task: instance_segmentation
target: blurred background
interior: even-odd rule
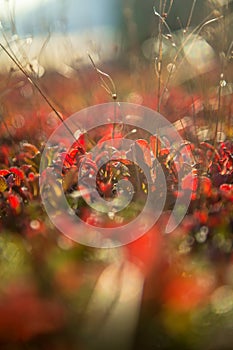
[[[0,348],[8,350],[40,349],[121,350],[153,349],[172,350],[232,350],[233,308],[233,265],[232,244],[233,227],[232,152],[233,122],[232,93],[233,23],[232,19],[233,1],[227,0],[82,0],[0,0],[0,122]],[[120,248],[98,249],[78,245],[59,233],[47,217],[41,202],[38,183],[41,152],[50,135],[64,119],[84,108],[112,101],[112,85],[106,75],[110,76],[116,88],[118,100],[140,104],[159,111],[175,125],[184,139],[191,143],[195,158],[204,172],[195,173],[198,189],[184,221],[171,236],[164,233],[170,211],[164,213],[156,225],[139,240]],[[210,165],[218,154],[219,158],[211,180],[207,175],[206,164]],[[104,73],[110,92],[103,89],[97,67]],[[165,159],[173,147],[168,145],[164,150]],[[88,218],[92,223],[102,219],[97,215]],[[33,81],[34,85],[22,74],[21,67]],[[109,130],[102,130],[101,138],[110,134]],[[54,108],[48,105],[46,96]],[[186,178],[186,186],[191,185]],[[41,95],[35,85],[41,89]]]
[[[148,39],[156,37],[158,33],[158,22],[159,18],[154,15],[153,6],[159,11],[159,1],[147,0],[143,2],[139,0],[101,0],[97,1],[91,0],[86,1],[64,0],[57,1],[49,0],[40,1],[0,0],[1,13],[0,17],[3,33],[7,36],[8,44],[14,47],[19,39],[19,46],[24,48],[31,60],[39,57],[42,64],[51,69],[64,69],[64,64],[71,64],[75,61],[88,62],[87,51],[91,52],[95,59],[104,61],[120,59],[127,60],[124,56],[129,50],[137,50],[140,55],[143,43]],[[173,33],[182,31],[187,27],[194,28],[208,18],[210,11],[223,8],[229,15],[232,10],[232,1],[222,0],[201,0],[191,1],[176,0],[171,2],[170,10],[168,1],[164,11],[169,11],[169,15],[165,20]],[[1,53],[1,69],[3,69],[6,57]]]

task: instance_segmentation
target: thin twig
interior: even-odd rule
[[[170,12],[173,5],[174,0],[170,0],[169,8],[168,8],[167,12],[167,16],[168,16]]]
[[[193,96],[193,93],[192,96],[192,108],[193,116],[194,126],[196,141],[197,144],[199,144],[198,131],[196,117],[196,111],[195,104]]]
[[[163,35],[162,31],[163,19],[161,15],[160,14],[162,11],[162,0],[160,0],[159,11],[160,13],[157,12],[154,6],[154,9],[153,7],[154,13],[155,15],[159,17],[158,33],[159,41],[159,51],[158,60],[156,66],[157,73],[158,79],[158,90],[157,94],[158,102],[158,113],[160,110],[160,105],[159,100],[160,102],[161,86],[161,82],[162,64],[163,46],[163,40],[162,42],[163,36],[161,35]]]
[[[166,8],[167,0],[164,0],[162,12],[162,14],[165,14],[166,12]]]
[[[204,22],[195,28],[193,30],[186,38],[182,44],[177,51],[172,61],[173,65],[175,64],[177,59],[179,55],[182,51],[187,42],[189,41],[191,37],[195,34],[198,36],[205,26],[206,26],[219,20],[223,18],[223,16],[221,16],[208,20],[206,19],[211,16],[212,12],[210,15],[208,15]],[[172,72],[172,70],[170,70],[168,75],[167,80],[164,87],[162,94],[161,93],[160,104],[161,104],[165,93],[167,89],[171,78]],[[180,66],[183,61],[183,58],[182,60],[177,68],[177,72]],[[189,50],[192,48],[192,45],[190,45]]]
[[[0,43],[0,46],[3,50],[8,56],[15,64],[24,75],[27,79],[36,89],[44,99],[49,106],[54,112],[59,119],[65,126],[66,128],[72,136],[75,140],[75,138],[72,131],[71,130],[65,122],[62,117],[52,104],[45,94],[44,93],[39,86],[30,76],[27,72],[18,62],[4,46]]]
[[[101,82],[101,85],[107,92],[112,98],[115,102],[117,99],[117,94],[115,85],[113,80],[110,75],[104,72],[97,68],[94,61],[89,53],[88,52],[88,56],[94,68],[98,75]],[[115,136],[116,112],[116,103],[114,106],[114,117],[112,135],[113,140]],[[111,87],[104,79],[104,77],[108,79],[111,85]]]
[[[214,148],[216,148],[217,139],[218,129],[220,116],[221,104],[221,99],[222,89],[221,84],[219,84],[218,91],[218,109],[217,113],[216,124],[214,138]]]
[[[164,24],[169,33],[170,37],[173,38],[172,32],[166,21],[156,9],[154,6],[153,10],[155,15],[159,17],[161,25],[162,24]],[[173,40],[172,43],[174,47],[175,45],[174,41]]]
[[[154,14],[159,18],[158,36],[159,38],[159,48],[158,61],[157,61],[155,66],[158,79],[158,91],[157,95],[158,101],[158,109],[157,107],[158,112],[160,112],[161,102],[161,93],[162,75],[162,71],[163,51],[163,25],[165,26],[168,31],[169,35],[169,38],[172,39],[172,43],[173,47],[177,47],[176,46],[173,40],[172,32],[165,19],[165,13],[166,1],[162,4],[162,0],[160,0],[159,8],[159,12],[157,11],[155,7],[153,7]],[[161,13],[164,14],[164,16],[161,16]]]
[[[196,0],[193,0],[192,6],[191,8],[189,17],[185,28],[185,31],[186,33],[190,25],[192,18],[194,10],[196,4]]]
[[[180,28],[184,34],[184,27],[179,16],[176,18],[180,26]]]
[[[110,75],[104,72],[97,68],[94,61],[89,53],[88,52],[88,56],[92,64],[98,75],[101,82],[101,85],[107,92],[112,98],[113,100],[117,100],[117,96],[115,84],[114,84],[113,80]],[[109,81],[111,84],[111,88],[106,82],[103,77],[106,77]]]

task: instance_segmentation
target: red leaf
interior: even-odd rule
[[[144,157],[146,164],[150,167],[152,166],[152,162],[150,150],[150,147],[147,141],[143,139],[138,139],[137,141],[136,139],[137,146],[138,144],[141,149],[144,155]]]
[[[5,169],[1,169],[3,170],[0,170],[0,176],[5,176],[10,174],[11,173],[7,170]]]
[[[17,195],[11,194],[9,194],[8,199],[9,204],[14,213],[18,214],[20,211],[20,199]]]
[[[9,169],[11,173],[13,173],[22,180],[24,179],[24,175],[23,171],[16,167],[12,167]]]
[[[151,149],[153,153],[155,158],[156,158],[159,153],[160,153],[161,147],[161,143],[160,139],[156,136],[155,137],[154,135],[150,137],[150,141]]]

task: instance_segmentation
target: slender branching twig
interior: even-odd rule
[[[104,72],[97,68],[94,61],[89,53],[88,52],[88,56],[94,68],[98,75],[101,82],[101,85],[105,90],[111,96],[113,100],[116,100],[117,98],[116,88],[114,83],[113,80],[110,75]],[[106,78],[109,80],[110,84],[110,85],[106,82],[104,78]]]

